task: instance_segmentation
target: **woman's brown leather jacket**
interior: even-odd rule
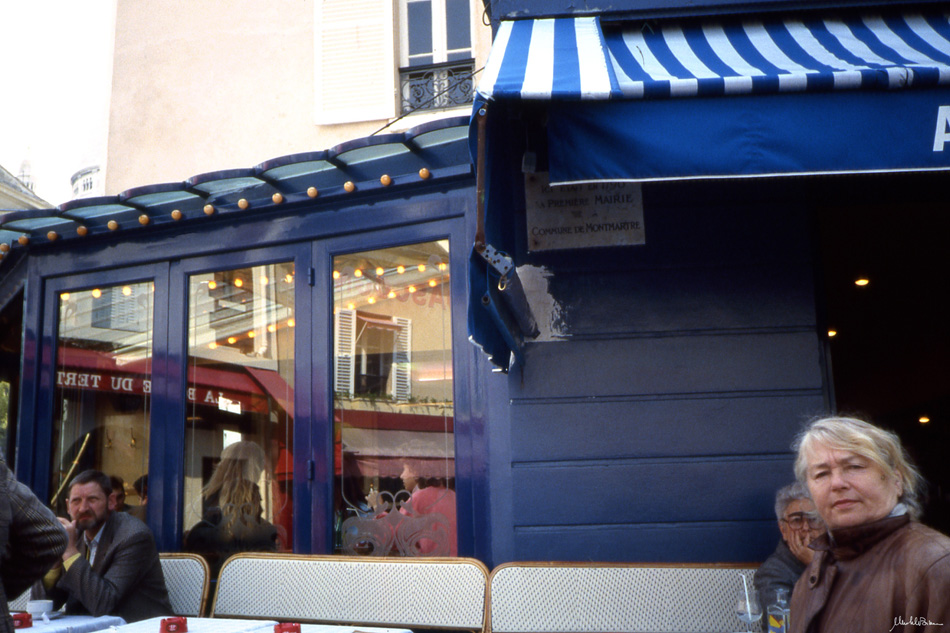
[[[838,529],[815,540],[810,546],[818,552],[795,586],[791,603],[791,633],[950,633],[950,538],[909,518],[905,514],[854,527]]]

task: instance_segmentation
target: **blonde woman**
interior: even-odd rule
[[[921,477],[906,455],[896,435],[856,418],[832,417],[813,421],[797,439],[796,476],[807,488],[829,532],[810,542],[816,554],[795,586],[791,603],[791,633],[839,633],[844,631],[943,632],[950,623],[950,538],[919,523]]]
[[[255,442],[241,441],[230,445],[222,451],[220,463],[216,467],[209,481],[202,491],[204,511],[202,520],[191,529],[185,540],[185,549],[205,555],[215,572],[230,554],[245,551],[277,551],[278,532],[275,526],[263,518],[262,499],[258,482],[265,470],[266,461],[263,450]]]

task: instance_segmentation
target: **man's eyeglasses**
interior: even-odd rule
[[[785,522],[793,529],[799,530],[806,525],[811,529],[815,529],[822,528],[824,525],[822,519],[816,514],[800,512],[796,512],[781,520]]]

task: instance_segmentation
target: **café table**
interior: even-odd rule
[[[255,631],[268,630],[273,633],[273,628],[277,621],[273,620],[263,620],[216,618],[186,617],[187,633],[248,633]],[[115,633],[160,633],[163,617],[157,617],[116,627]]]
[[[19,629],[19,633],[93,633],[105,630],[125,624],[125,620],[117,616],[67,615],[61,615],[49,619],[48,623],[43,621],[41,617],[33,617],[32,622],[32,627]]]

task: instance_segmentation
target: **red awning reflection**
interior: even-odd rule
[[[211,406],[222,406],[222,399],[240,404],[241,411],[267,412],[273,409],[272,403],[293,417],[294,389],[275,371],[229,364],[199,365],[190,364],[188,368],[188,401]],[[57,354],[57,386],[63,389],[76,389],[149,396],[152,391],[152,360],[149,356],[125,362],[123,358],[110,352],[61,346]]]

